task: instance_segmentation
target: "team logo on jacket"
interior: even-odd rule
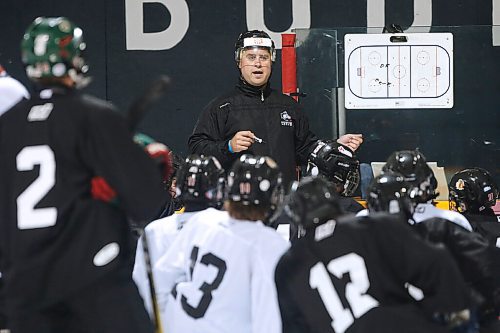
[[[288,113],[286,110],[280,113],[281,123],[282,126],[287,126],[292,127],[293,125],[292,118]]]

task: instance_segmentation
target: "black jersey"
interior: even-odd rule
[[[42,307],[62,299],[102,277],[114,272],[121,272],[131,267],[131,233],[127,218],[145,222],[155,217],[169,198],[163,188],[159,171],[154,163],[138,145],[133,142],[124,118],[107,103],[71,89],[55,88],[44,90],[31,100],[22,102],[0,117],[0,176],[2,183],[0,190],[0,244],[2,256],[2,268],[7,304],[13,309]],[[91,198],[91,179],[95,176],[103,176],[117,192],[119,204],[114,206]]]
[[[474,297],[478,303],[487,306],[493,304],[495,291],[498,287],[494,273],[496,262],[499,258],[494,260],[492,250],[487,241],[480,233],[470,231],[457,224],[445,219],[436,217],[427,219],[413,225],[412,228],[416,229],[422,238],[432,243],[439,243],[444,245],[450,252],[457,264],[467,285],[470,287]],[[474,294],[478,291],[481,296]]]
[[[276,270],[276,280],[284,332],[425,332],[440,332],[442,327],[435,325],[424,316],[423,308],[426,313],[455,311],[466,308],[466,297],[463,292],[464,284],[457,267],[445,249],[432,246],[418,238],[398,217],[382,214],[375,214],[365,217],[345,218],[337,222],[331,221],[319,226],[294,243],[290,249],[281,259]],[[424,297],[418,304],[409,294],[405,286],[408,283],[423,290]]]
[[[492,250],[493,260],[493,273],[496,279],[496,285],[500,290],[500,216],[496,216],[490,208],[489,210],[480,214],[463,214],[469,221],[472,226],[473,230],[481,234],[485,238],[487,239]],[[497,301],[499,309],[500,307],[500,291],[497,295],[498,300]]]
[[[500,216],[495,215],[493,211],[490,209],[482,214],[471,214],[465,213],[463,214],[469,221],[472,226],[473,230],[481,234],[488,240],[491,245],[500,247]]]

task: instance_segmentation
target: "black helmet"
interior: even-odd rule
[[[239,202],[245,205],[249,205],[265,207],[269,207],[269,213],[273,212],[281,202],[283,195],[282,177],[277,164],[274,160],[269,157],[261,156],[253,156],[248,154],[244,154],[234,163],[227,177],[227,188],[226,199],[233,202]]]
[[[352,196],[359,185],[360,180],[359,161],[348,147],[342,145],[334,141],[324,141],[318,140],[315,147],[309,157],[309,161],[306,173],[311,176],[322,175],[329,181],[341,185],[342,190],[339,194],[346,196]]]
[[[437,197],[436,188],[437,190],[437,181],[431,168],[427,164],[425,156],[419,150],[407,150],[403,151],[397,151],[391,154],[383,168],[382,171],[385,172],[389,170],[400,173],[404,178],[404,180],[414,187],[415,196],[411,199],[418,203],[425,203]]]
[[[415,190],[412,185],[405,181],[404,176],[399,173],[391,171],[387,171],[373,179],[367,189],[367,199],[368,209],[373,212],[387,212],[392,214],[401,213],[408,219],[412,216],[414,209],[414,204],[411,199],[415,194]]]
[[[235,44],[235,59],[238,64],[241,59],[241,52],[246,49],[255,48],[263,48],[268,49],[271,55],[271,60],[274,62],[276,58],[276,54],[275,45],[273,41],[267,33],[263,31],[255,30],[250,30],[252,31],[247,31],[240,34]]]
[[[290,191],[284,211],[296,225],[300,226],[307,230],[315,227],[328,221],[336,218],[343,213],[338,201],[338,195],[332,183],[321,177],[305,177],[299,182],[294,182]]]
[[[184,203],[196,203],[207,204],[213,207],[220,207],[223,197],[224,183],[224,171],[216,158],[211,156],[190,155],[186,159],[177,172],[176,196]]]
[[[454,174],[451,179],[448,186],[449,190],[449,197],[450,209],[463,213],[465,212],[472,213],[478,213],[495,205],[498,197],[499,190],[495,182],[487,170],[479,168],[468,168]]]

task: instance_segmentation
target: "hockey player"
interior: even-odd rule
[[[433,201],[437,196],[436,190],[437,186],[437,181],[432,170],[427,164],[425,156],[419,150],[406,150],[402,151],[397,151],[391,154],[381,172],[392,171],[400,173],[404,178],[412,187],[412,200],[416,205],[413,215],[412,220],[416,223],[431,217],[438,217],[446,219],[463,227],[472,232],[472,227],[465,217],[455,212],[438,208],[434,206]]]
[[[194,214],[209,208],[220,207],[223,198],[224,182],[224,171],[221,167],[220,163],[213,157],[206,157],[195,155],[190,155],[180,166],[175,177],[177,178],[176,197],[184,203],[185,211],[181,214],[174,214],[157,220],[150,223],[145,229],[148,242],[150,264],[152,268],[161,256],[165,254],[179,232]],[[146,272],[143,247],[143,241],[144,237],[141,237],[138,243],[133,273],[133,278],[137,285],[148,311],[152,315],[151,297],[148,278]]]
[[[478,308],[477,312],[482,323],[488,321],[494,308],[495,303],[499,301],[500,291],[493,272],[495,262],[486,239],[478,233],[470,231],[448,220],[437,217],[432,217],[412,225],[415,231],[424,239],[433,243],[443,244],[451,253],[462,273],[474,302],[473,307]],[[414,194],[415,188],[406,182],[401,174],[387,171],[374,179],[368,188],[368,205],[370,213],[382,211],[401,215],[405,221],[411,221],[415,203],[410,199]]]
[[[496,279],[497,285],[497,294],[500,290],[500,217],[496,216],[491,207],[495,205],[499,192],[498,187],[493,179],[487,170],[480,168],[470,168],[458,172],[453,175],[448,185],[449,189],[449,197],[450,209],[457,211],[463,214],[471,224],[474,230],[480,234],[488,241],[493,253],[493,273]],[[496,295],[496,309],[491,312],[489,326],[496,327],[497,332],[500,332],[500,293]],[[484,322],[483,326],[488,325]]]
[[[88,67],[82,54],[85,47],[82,30],[65,17],[39,17],[27,28],[22,41],[22,58],[28,76],[38,86],[38,92],[28,101],[21,102],[0,118],[0,176],[2,183],[0,190],[0,240],[8,319],[13,333],[96,332],[152,332],[152,326],[130,273],[132,254],[129,221],[149,221],[158,214],[168,199],[162,187],[161,175],[152,159],[133,140],[125,120],[110,104],[78,91],[88,80]],[[91,197],[91,179],[96,176],[103,176],[118,194],[120,207],[113,206]]]
[[[471,223],[474,230],[480,233],[488,239],[491,244],[500,247],[500,222],[500,218],[496,216],[492,208],[496,203],[499,191],[497,185],[487,170],[480,168],[469,168],[453,174],[448,186],[449,190],[449,197],[450,209],[463,214]]]
[[[138,133],[134,135],[134,141],[143,147],[153,159],[157,162],[164,177],[165,188],[170,195],[171,199],[167,206],[157,218],[158,219],[174,214],[177,211],[182,209],[182,203],[176,195],[175,186],[176,188],[176,178],[175,173],[183,162],[181,158],[173,152],[165,145],[148,136],[143,133]]]
[[[0,115],[1,115],[23,99],[27,99],[30,97],[28,92],[24,86],[20,82],[13,78],[8,75],[4,68],[0,65]]]
[[[467,307],[464,291],[464,283],[456,266],[446,250],[429,245],[418,238],[395,216],[384,214],[362,217],[346,217],[338,219],[342,212],[335,194],[336,190],[321,177],[312,178],[306,177],[292,190],[286,210],[294,222],[302,226],[306,231],[305,236],[296,241],[281,259],[276,269],[276,282],[283,324],[283,332],[333,332],[338,333],[377,332],[448,332],[445,328],[431,322],[430,315],[436,312],[448,313],[459,312]],[[410,297],[404,285],[408,282],[423,290],[424,298],[418,303]]]
[[[332,184],[338,194],[338,202],[345,214],[355,214],[365,208],[352,197],[360,182],[359,162],[351,149],[332,140],[325,141],[318,140],[313,150],[309,156],[305,175],[314,177],[318,176],[323,177]],[[295,224],[289,224],[290,232],[290,241],[302,236],[304,231]],[[289,218],[280,217],[280,220],[289,222]],[[279,226],[283,229],[283,224]]]
[[[239,332],[243,333],[256,332],[276,333],[281,331],[281,324],[273,276],[276,263],[289,245],[280,235],[263,223],[280,198],[281,177],[276,163],[267,157],[243,155],[234,164],[228,175],[225,207],[226,211],[206,210],[193,216],[177,237],[165,256],[160,259],[156,265],[159,299],[162,307],[166,306],[164,318],[166,331],[170,333],[199,332],[210,333]]]
[[[284,183],[287,187],[291,181],[297,178],[296,166],[306,163],[307,158],[317,138],[309,129],[308,119],[294,99],[270,87],[269,81],[276,56],[275,44],[265,31],[252,30],[241,33],[235,43],[234,54],[239,73],[239,81],[234,90],[212,100],[202,112],[188,141],[190,152],[215,156],[227,170],[242,154],[252,154],[272,157],[278,164],[283,174]],[[347,134],[340,137],[338,141],[356,150],[363,141],[361,134]]]

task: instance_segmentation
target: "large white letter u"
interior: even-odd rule
[[[264,0],[246,0],[246,12],[247,26],[249,30],[262,30],[268,33],[275,43],[277,49],[281,49],[281,33],[291,32],[291,28],[310,28],[311,23],[310,0],[292,0],[292,21],[291,25],[287,30],[279,32],[272,31],[266,27],[264,16]]]

